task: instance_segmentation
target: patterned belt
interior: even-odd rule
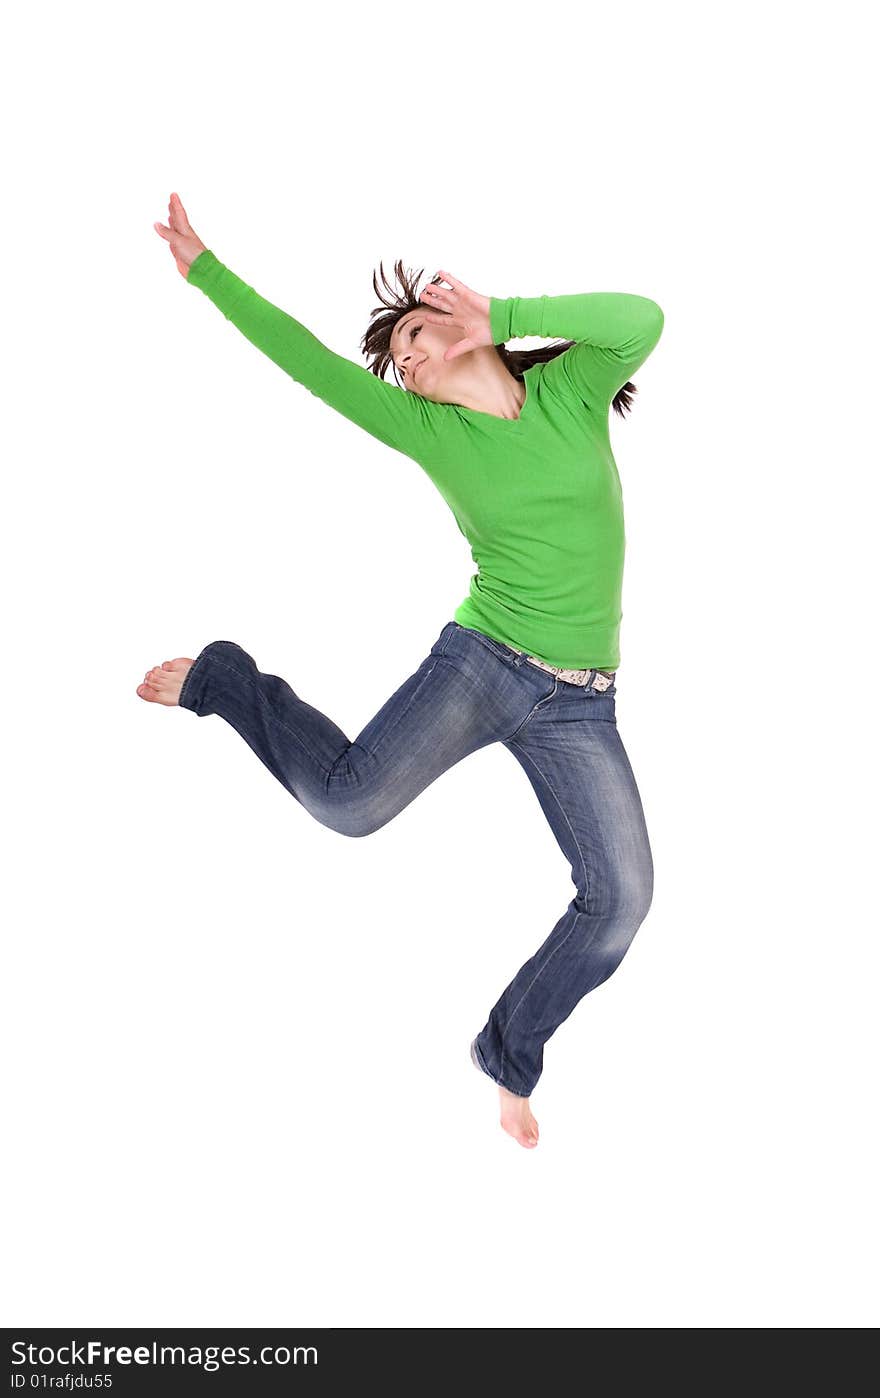
[[[573,670],[551,665],[521,651],[517,651],[531,663],[556,676],[564,682],[586,687],[590,687],[600,691],[608,689],[615,680],[616,672],[608,672],[596,669],[583,669]]]

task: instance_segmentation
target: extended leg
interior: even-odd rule
[[[653,891],[653,863],[642,805],[633,773],[614,721],[595,720],[559,721],[564,711],[550,706],[507,745],[526,772],[559,844],[570,863],[576,894],[546,940],[507,986],[473,1045],[476,1063],[502,1087],[528,1098],[542,1073],[544,1045],[584,996],[607,979],[620,963],[649,908]],[[584,715],[591,700],[584,696]]]
[[[446,651],[455,628],[448,624],[423,662],[352,742],[330,718],[306,702],[280,677],[259,671],[252,657],[234,642],[215,641],[204,648],[189,671],[179,695],[179,704],[201,716],[216,713],[231,725],[290,793],[321,823],[348,836],[362,836],[380,829],[440,775],[470,753],[511,733],[531,707],[535,697],[521,686],[503,691],[505,703],[487,704],[477,680],[495,660],[479,647],[476,660]]]

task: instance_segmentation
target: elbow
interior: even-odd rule
[[[664,313],[658,303],[646,297],[638,297],[638,313],[633,315],[630,337],[613,351],[624,360],[637,360],[640,365],[656,345],[661,336],[664,324]]]
[[[652,329],[654,329],[658,337],[662,331],[664,323],[664,312],[657,302],[645,297],[645,306],[646,314]]]
[[[663,310],[657,302],[646,298],[646,324],[645,328],[647,337],[652,346],[658,342],[662,333],[665,319]]]
[[[660,305],[652,299],[644,296],[632,296],[631,337],[627,344],[628,349],[635,341],[655,344],[659,339],[664,326],[664,313]]]

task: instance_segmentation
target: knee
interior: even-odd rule
[[[592,927],[585,944],[584,953],[591,965],[591,989],[603,983],[614,973],[623,960],[649,910],[653,894],[653,881],[649,867],[647,874],[630,873],[607,886],[601,899],[595,895],[590,899],[577,899],[576,904]]]
[[[337,833],[350,838],[363,838],[377,832],[391,819],[393,813],[386,808],[373,803],[354,803],[350,801],[315,813],[323,824]]]
[[[631,897],[632,916],[637,920],[636,926],[641,924],[647,916],[653,901],[653,878],[640,882],[637,888],[633,890]]]
[[[617,918],[631,925],[634,932],[644,920],[652,904],[654,887],[653,863],[649,857],[639,864],[631,866],[619,876],[616,882],[614,893],[615,914]]]
[[[642,868],[635,867],[619,871],[612,877],[598,881],[586,892],[581,888],[575,901],[577,908],[591,917],[601,919],[608,927],[619,928],[622,936],[633,935],[648,914],[653,898],[653,872],[650,863]]]
[[[378,823],[367,821],[358,822],[349,822],[344,825],[337,826],[337,831],[344,836],[351,838],[362,838],[374,834],[381,828],[384,822]]]

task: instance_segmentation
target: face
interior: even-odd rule
[[[446,350],[461,338],[461,331],[453,326],[448,327],[424,320],[423,311],[415,310],[404,314],[397,322],[391,336],[390,349],[405,389],[439,402],[452,402],[451,387],[458,360],[445,361],[443,357]]]

